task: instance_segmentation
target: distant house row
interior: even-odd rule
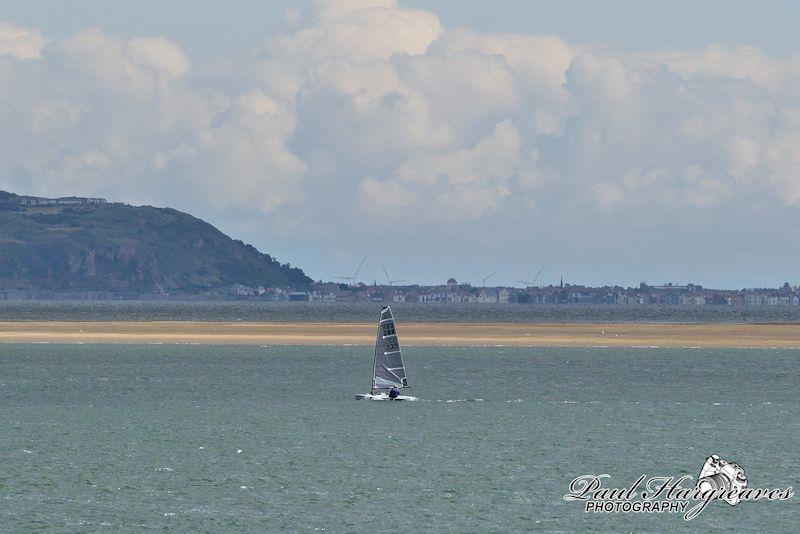
[[[57,198],[29,197],[20,197],[19,204],[25,206],[64,206],[75,205],[98,204],[106,204],[108,200],[101,198],[65,197]]]
[[[390,303],[405,302],[419,303],[468,304],[585,304],[620,305],[735,306],[800,306],[800,287],[785,286],[777,289],[709,290],[697,285],[677,286],[673,285],[657,286],[648,286],[644,284],[637,288],[607,287],[596,288],[569,284],[556,286],[519,288],[509,287],[493,287],[479,288],[468,285],[424,286],[348,285],[327,282],[315,284],[311,291],[246,286],[239,284],[232,285],[230,295],[236,298],[253,298],[280,301],[329,302],[349,302],[364,301]]]

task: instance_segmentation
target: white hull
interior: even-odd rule
[[[356,394],[355,397],[356,400],[386,401],[416,401],[417,397],[402,395],[400,395],[394,399],[392,399],[385,393],[381,393],[377,394]]]

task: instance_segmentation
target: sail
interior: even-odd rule
[[[395,386],[400,388],[409,387],[400,348],[393,316],[390,308],[387,306],[382,309],[378,327],[374,361],[373,384],[373,389],[389,389]]]

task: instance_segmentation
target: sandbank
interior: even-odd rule
[[[552,346],[575,347],[695,347],[800,348],[800,325],[786,324],[715,324],[567,323],[560,324],[538,323],[398,323],[398,330],[403,346],[497,346],[541,347]],[[0,343],[122,343],[295,345],[374,345],[376,332],[374,324],[360,323],[200,322],[0,322]]]

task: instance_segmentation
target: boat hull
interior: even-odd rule
[[[417,397],[401,395],[393,399],[389,397],[387,393],[380,393],[375,395],[371,394],[356,394],[354,399],[358,400],[383,401],[416,401]]]

